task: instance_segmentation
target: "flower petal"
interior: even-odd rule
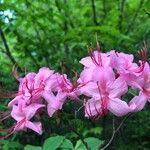
[[[43,107],[45,107],[45,105],[36,103],[34,103],[28,106],[23,109],[26,119],[29,120],[36,114],[37,110]]]
[[[34,131],[41,135],[42,133],[42,126],[40,122],[34,122],[34,123],[30,121],[27,121],[25,125],[25,127],[26,127],[33,130]]]
[[[120,77],[116,79],[112,85],[110,85],[110,89],[108,90],[110,90],[109,95],[111,98],[120,98],[120,96],[121,96],[127,92],[128,90],[128,88],[126,82],[123,80],[124,79]]]
[[[133,112],[141,111],[144,107],[147,101],[147,100],[144,94],[141,93],[139,96],[135,96],[129,103],[129,105],[131,109],[132,113]]]
[[[83,94],[84,95],[91,97],[99,97],[100,95],[98,88],[98,85],[96,83],[92,82],[88,82],[88,83],[78,89],[78,94],[81,95]]]
[[[108,108],[113,114],[117,116],[121,116],[125,115],[130,112],[130,109],[127,103],[126,102],[121,100],[117,98],[113,99],[110,99],[108,106]]]

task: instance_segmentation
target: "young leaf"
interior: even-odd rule
[[[84,140],[87,144],[90,149],[91,150],[97,150],[99,147],[100,146],[103,144],[103,141],[99,140],[98,138],[90,137],[89,138],[85,138]],[[86,148],[82,141],[80,140],[78,140],[75,147],[75,150],[86,150]]]
[[[60,146],[63,142],[65,138],[64,136],[53,136],[55,137],[51,137],[45,140],[43,147],[43,150],[55,150],[60,147]]]

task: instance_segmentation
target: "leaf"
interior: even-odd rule
[[[68,150],[73,149],[73,145],[70,140],[66,139],[65,139],[61,145],[60,148],[65,149],[70,149]]]
[[[20,148],[21,150],[22,146],[20,143],[14,141],[2,140],[1,142],[0,140],[0,145],[4,145],[2,146],[3,150],[7,150]]]
[[[42,147],[38,146],[26,145],[24,149],[25,150],[42,150]]]
[[[99,138],[90,137],[89,138],[85,138],[84,141],[89,145],[87,146],[91,149],[89,150],[97,150],[103,143],[104,142],[98,139]],[[75,147],[75,150],[86,150],[86,148],[82,141],[80,140],[78,140]]]
[[[43,147],[43,150],[55,150],[64,142],[62,141],[66,138],[63,136],[54,136],[56,137],[51,137],[45,140]]]

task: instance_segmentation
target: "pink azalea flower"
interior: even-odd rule
[[[14,127],[14,131],[23,130],[27,128],[31,129],[39,134],[43,134],[42,133],[41,123],[39,122],[31,122],[30,120],[36,113],[40,108],[44,107],[44,105],[40,104],[35,104],[35,103],[28,106],[25,106],[25,104],[21,103],[18,106],[14,105],[13,104],[13,108],[11,114],[11,115],[17,122],[17,123]]]
[[[28,104],[33,103],[41,103],[42,99],[42,94],[45,89],[46,83],[47,85],[48,80],[50,80],[51,76],[52,76],[54,71],[51,70],[47,68],[43,67],[44,68],[41,68],[37,74],[33,73],[29,73],[23,78],[22,79],[20,83],[18,95],[7,105],[10,106],[11,106],[18,103],[18,101],[24,101]]]
[[[29,101],[33,94],[33,89],[34,77],[37,75],[34,73],[28,73],[25,77],[20,80],[19,90],[17,96],[10,102],[9,102],[8,106],[11,107],[12,107],[12,105],[16,104],[20,101],[27,101],[25,102],[29,103]]]
[[[66,75],[64,74],[65,75],[61,75],[57,73],[52,77],[54,77],[52,81],[51,79],[46,86],[45,88],[48,89],[44,91],[43,95],[42,95],[45,100],[46,100],[48,104],[47,108],[49,116],[52,117],[53,114],[58,110],[62,109],[62,105],[63,105],[67,98],[74,99],[78,99],[78,92],[77,90],[78,88],[79,87],[73,84],[68,80]],[[52,88],[49,88],[50,87]]]
[[[132,86],[133,82],[135,82],[134,80],[141,75],[144,69],[146,62],[146,50],[147,52],[146,48],[143,48],[140,52],[141,60],[139,62],[140,65],[137,65],[137,64],[133,62],[134,58],[133,55],[129,54],[114,52],[116,51],[109,52],[108,55],[110,58],[110,66],[115,69],[116,73],[119,76],[123,77],[125,81],[126,81],[129,86]]]
[[[109,67],[110,63],[110,59],[107,55],[107,54],[102,53],[98,51],[96,51],[92,53],[91,56],[86,57],[82,59],[81,59],[80,63],[84,65],[84,68],[80,75],[80,78],[78,79],[78,83],[86,83],[93,80],[93,75],[94,75],[96,70],[98,70]]]
[[[121,100],[120,97],[126,93],[128,89],[126,84],[125,81],[120,78],[118,78],[112,81],[106,80],[105,79],[107,78],[103,77],[103,80],[101,80],[97,83],[93,84],[94,87],[89,88],[86,92],[92,95],[92,96],[92,98],[86,102],[85,107],[85,116],[88,117],[100,117],[106,114],[109,109],[114,115],[118,116],[122,116],[130,112],[130,109],[127,103],[126,102]],[[96,89],[95,91],[95,95],[92,91],[92,94],[91,93],[92,89]]]

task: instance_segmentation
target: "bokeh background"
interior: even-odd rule
[[[150,0],[38,0],[0,0],[0,79],[1,93],[4,89],[10,91],[16,91],[18,83],[14,78],[12,74],[12,67],[17,63],[20,76],[23,76],[26,72],[37,71],[41,66],[46,66],[57,71],[66,73],[72,78],[74,78],[74,72],[80,73],[83,66],[79,64],[79,60],[87,55],[89,49],[95,49],[96,41],[96,34],[101,46],[101,50],[104,52],[114,49],[116,50],[134,54],[136,62],[138,59],[138,51],[143,47],[143,41],[146,41],[148,49],[150,49]],[[42,116],[44,132],[43,136],[39,136],[31,131],[25,132],[18,132],[4,141],[0,141],[1,149],[8,150],[22,149],[28,144],[38,146],[43,145],[45,139],[54,135],[62,135],[66,137],[75,145],[77,140],[81,137],[96,137],[105,142],[110,138],[112,131],[112,116],[110,115],[97,121],[93,121],[83,118],[84,115],[82,110],[75,115],[75,111],[79,108],[78,104],[71,102],[65,106],[64,109],[51,118],[44,114]],[[132,115],[125,123],[115,138],[109,149],[122,150],[138,150],[136,149],[148,150],[150,147],[149,138],[150,140],[150,112],[148,104],[145,109],[138,113]],[[8,111],[7,104],[10,99],[6,98],[7,99],[0,98],[0,111]],[[6,128],[13,124],[13,120],[9,119],[0,123],[0,128]],[[70,130],[69,126],[73,126],[75,131],[79,132],[80,136]],[[149,50],[148,52],[148,61],[149,59]]]

